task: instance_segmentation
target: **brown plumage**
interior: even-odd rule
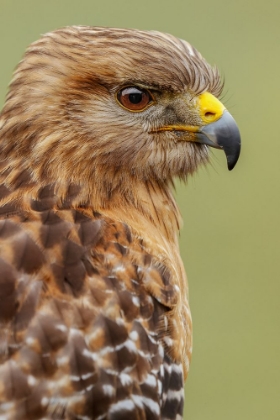
[[[220,94],[222,86],[218,71],[210,66],[193,47],[186,42],[167,34],[121,29],[69,27],[47,34],[30,46],[15,72],[0,119],[0,356],[0,419],[156,419],[181,419],[183,407],[183,384],[187,375],[191,353],[191,320],[187,296],[187,285],[178,247],[179,212],[171,192],[173,177],[185,178],[208,160],[208,141],[199,140],[200,129],[220,119],[214,115],[212,108],[201,113],[201,93],[208,92],[215,96]],[[132,110],[123,105],[121,95],[126,87],[135,87],[139,90],[126,96],[130,106],[137,107],[142,97],[150,102],[142,109]],[[215,147],[224,147],[218,141]]]

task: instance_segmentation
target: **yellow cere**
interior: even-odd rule
[[[207,123],[211,123],[216,121],[222,116],[225,109],[224,105],[214,96],[208,92],[205,92],[198,96],[199,103],[200,115],[203,122]]]

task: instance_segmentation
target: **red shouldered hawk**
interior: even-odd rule
[[[0,420],[36,419],[131,420],[182,419],[184,397],[183,386],[188,371],[192,345],[191,318],[188,304],[186,279],[178,248],[179,212],[172,195],[173,177],[185,178],[208,160],[208,146],[224,149],[230,170],[234,167],[240,153],[240,135],[234,120],[216,97],[221,93],[222,85],[218,71],[210,66],[190,44],[167,34],[134,30],[84,27],[67,27],[47,34],[30,46],[16,69],[0,119]]]

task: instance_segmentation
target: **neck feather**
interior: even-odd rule
[[[55,176],[45,171],[41,172],[28,168],[26,164],[22,165],[18,162],[10,161],[6,158],[0,167],[0,181],[8,190],[8,194],[2,195],[0,203],[4,204],[8,201],[17,200],[19,204],[25,202],[28,206],[28,201],[40,199],[42,189],[50,185],[54,194],[54,206],[58,208],[63,207],[66,202],[75,208],[80,207],[87,207],[128,224],[142,237],[143,225],[146,229],[146,234],[159,240],[159,236],[165,241],[177,244],[177,237],[180,225],[180,214],[171,191],[172,183],[155,179],[143,180],[126,172],[111,173],[98,171],[95,177],[81,181],[74,176],[70,179],[63,176],[63,171]]]

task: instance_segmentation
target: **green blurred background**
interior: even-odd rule
[[[155,29],[173,34],[189,41],[213,64],[217,64],[226,80],[223,101],[239,124],[243,142],[241,159],[234,171],[228,173],[223,152],[213,152],[212,164],[190,179],[187,186],[177,184],[177,197],[184,219],[184,227],[181,233],[181,250],[189,278],[194,329],[194,351],[190,374],[187,382],[185,418],[189,420],[280,420],[280,298],[279,211],[280,201],[278,189],[279,177],[280,138],[278,125],[280,112],[279,92],[280,60],[280,0],[257,1],[253,0],[175,0],[169,1],[143,0],[139,1],[113,0],[0,0],[0,105],[2,106],[12,72],[28,44],[44,33],[62,26],[76,24],[130,27],[142,29]]]

